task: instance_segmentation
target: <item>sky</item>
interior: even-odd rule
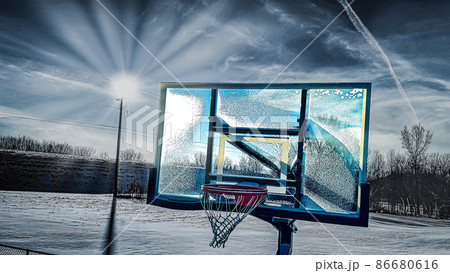
[[[450,119],[448,114],[450,106],[450,53],[448,49],[450,22],[450,2],[409,0],[387,1],[352,1],[349,9],[347,0],[325,1],[165,1],[52,0],[12,1],[0,0],[0,135],[21,135],[91,147],[115,155],[119,113],[117,97],[124,96],[124,131],[122,135],[123,149],[134,148],[152,159],[153,154],[136,146],[136,141],[128,141],[126,131],[132,129],[125,121],[142,108],[142,115],[156,115],[159,103],[160,82],[217,82],[270,83],[371,82],[372,86],[370,122],[369,149],[385,152],[392,148],[401,152],[400,133],[402,127],[420,123],[434,134],[430,152],[450,153]],[[113,88],[121,75],[132,77],[139,89],[135,94],[118,95]]]

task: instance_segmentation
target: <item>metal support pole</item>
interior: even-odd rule
[[[211,118],[215,117],[217,113],[217,108],[216,110],[217,104],[217,97],[218,93],[217,89],[211,89],[211,96],[210,100],[211,104],[210,109],[210,114],[209,119],[210,117],[208,133],[207,151],[206,155],[207,155],[206,161],[205,172],[205,184],[210,184],[210,179],[211,181],[210,174],[212,173],[213,157],[212,159],[213,151],[213,146],[214,136],[213,127],[215,121],[211,120]]]
[[[293,233],[297,231],[297,228],[295,224],[294,225],[295,220],[287,219],[274,219],[276,218],[272,219],[272,225],[277,229],[279,233],[278,240],[278,248],[276,254],[277,255],[288,255],[292,254],[292,249]]]
[[[303,195],[301,191],[302,191],[302,169],[304,165],[304,161],[303,156],[305,143],[304,142],[305,140],[304,135],[307,129],[307,125],[305,122],[306,117],[307,99],[307,95],[308,89],[302,89],[301,96],[301,101],[300,118],[298,119],[299,125],[298,147],[297,162],[295,170],[296,185],[295,198],[295,203],[294,201],[295,208],[300,208],[301,199]]]
[[[118,131],[117,146],[116,157],[115,172],[114,176],[113,195],[115,197],[117,197],[118,187],[119,164],[120,156],[120,147],[121,135],[122,115],[123,102],[123,98],[120,98],[120,107],[119,124]]]
[[[293,248],[292,244],[293,240],[293,232],[297,232],[298,228],[296,227],[294,219],[287,219],[271,217],[256,215],[252,215],[271,224],[277,229],[278,233],[278,247],[276,255],[288,255],[292,254],[292,250]]]
[[[147,204],[150,204],[154,199],[157,194],[157,187],[156,183],[157,173],[157,168],[153,167],[149,169],[149,177],[147,191]]]

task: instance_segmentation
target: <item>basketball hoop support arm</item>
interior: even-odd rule
[[[293,247],[292,245],[293,239],[293,233],[297,231],[298,229],[295,224],[295,220],[291,219],[287,219],[271,217],[265,217],[261,216],[253,215],[254,216],[269,223],[278,230],[278,247],[276,255],[291,255]]]

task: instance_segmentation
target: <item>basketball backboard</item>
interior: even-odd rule
[[[244,184],[261,186],[268,190],[268,199],[251,213],[259,218],[275,218],[316,221],[359,226],[368,226],[368,212],[369,185],[365,182],[368,135],[370,96],[371,83],[257,84],[192,83],[161,83],[161,97],[160,108],[164,116],[157,132],[158,139],[154,170],[151,174],[148,191],[148,203],[174,209],[202,209],[200,202],[202,195],[201,186],[205,184]]]

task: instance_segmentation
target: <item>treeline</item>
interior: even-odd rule
[[[241,155],[238,163],[234,163],[230,157],[225,156],[222,165],[222,171],[227,174],[242,175],[254,175],[262,177],[277,177],[277,174],[273,170],[265,169],[264,165],[257,160],[249,156]],[[206,153],[202,152],[195,152],[193,162],[187,157],[179,159],[174,163],[177,165],[189,166],[196,167],[205,168],[206,164]],[[216,157],[213,163],[213,171],[217,173],[218,163],[218,158]]]
[[[373,210],[405,215],[424,216],[447,219],[450,218],[450,154],[430,153],[426,153],[432,140],[432,133],[426,130],[420,125],[415,125],[410,128],[404,127],[401,133],[401,141],[404,154],[394,150],[390,150],[385,155],[376,150],[369,154],[367,178],[371,185],[371,206]]]
[[[53,141],[45,140],[40,141],[26,136],[0,136],[0,149],[35,152],[79,156],[89,158],[97,158],[107,160],[113,160],[107,152],[99,151],[92,147],[74,146],[67,143],[61,143]],[[134,151],[133,149],[127,149],[120,152],[120,158],[122,161],[145,162],[145,157],[142,153]]]
[[[232,159],[225,156],[222,164],[223,170],[228,172],[239,171],[246,172],[254,174],[260,174],[263,170],[263,166],[260,162],[255,159],[245,155],[241,155],[239,159],[239,164],[234,164]],[[194,152],[194,158],[192,162],[187,157],[176,163],[182,165],[198,167],[206,167],[206,153],[202,152]],[[218,165],[218,161],[217,157],[213,163],[213,169],[217,170]]]

